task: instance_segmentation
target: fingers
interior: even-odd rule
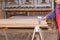
[[[47,20],[47,18],[45,17],[41,18],[44,20]]]

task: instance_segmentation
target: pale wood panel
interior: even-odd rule
[[[15,27],[28,28],[32,28],[38,25],[38,26],[43,27],[49,26],[45,24],[46,25],[42,25],[38,23],[37,17],[31,17],[33,16],[29,17],[25,16],[24,17],[22,16],[20,17],[12,17],[9,19],[1,19],[0,22],[0,27]]]

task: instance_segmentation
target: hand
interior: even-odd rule
[[[47,20],[47,18],[45,17],[41,18],[44,20]]]

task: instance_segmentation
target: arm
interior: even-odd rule
[[[56,16],[56,12],[54,8],[54,11],[46,16],[46,18],[54,18]]]

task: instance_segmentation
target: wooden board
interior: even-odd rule
[[[2,10],[0,8],[0,19],[2,19]]]
[[[0,27],[15,27],[28,28],[32,28],[38,25],[39,26],[49,26],[47,25],[42,25],[38,23],[37,17],[34,17],[30,16],[32,17],[28,16],[19,16],[21,17],[17,16],[13,17],[15,16],[12,17],[8,19],[0,19]]]
[[[51,11],[51,7],[50,9],[5,9],[2,11],[9,12],[39,12],[44,11],[42,12],[47,11],[45,12]]]

